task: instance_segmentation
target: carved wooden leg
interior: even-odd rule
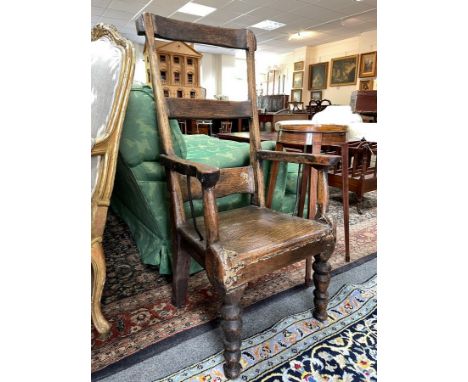
[[[93,274],[92,281],[91,311],[92,317],[92,321],[97,331],[101,334],[105,334],[109,333],[111,326],[109,322],[104,317],[101,310],[101,301],[102,293],[105,281],[106,273],[105,259],[102,244],[96,241],[92,244],[91,261]]]
[[[242,323],[240,301],[245,289],[245,285],[224,295],[224,303],[221,309],[222,322],[221,325],[224,335],[224,355],[225,359],[224,370],[225,376],[230,379],[234,379],[239,376],[242,368],[240,364],[241,352],[240,353]]]
[[[313,279],[315,287],[314,294],[314,305],[313,316],[317,319],[321,321],[325,321],[328,316],[327,312],[328,298],[328,288],[331,276],[330,275],[331,267],[328,261],[331,255],[331,252],[325,252],[319,254],[315,256],[315,260],[313,264],[313,271],[314,269]]]
[[[174,252],[173,257],[173,279],[172,284],[173,288],[172,292],[172,302],[176,307],[180,308],[185,306],[187,295],[189,273],[190,257],[186,250],[180,248],[180,243],[176,246],[178,247]]]
[[[305,283],[306,287],[308,287],[312,286],[312,257],[308,257],[307,259],[306,257],[306,266],[305,279]]]

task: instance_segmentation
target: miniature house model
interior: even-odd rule
[[[156,49],[159,62],[161,80],[165,97],[184,98],[204,98],[203,88],[200,87],[200,65],[202,54],[198,53],[193,47],[188,44],[179,41],[167,43],[156,41]],[[151,87],[151,77],[149,61],[146,44],[144,53],[145,59],[147,78],[147,82]]]

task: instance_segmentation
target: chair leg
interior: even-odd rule
[[[181,308],[185,306],[187,296],[189,273],[190,258],[189,254],[178,245],[178,248],[174,251],[173,258],[173,266],[172,273],[173,271],[172,292],[172,302],[176,307]]]
[[[314,269],[313,279],[315,288],[314,293],[314,305],[313,316],[317,319],[321,321],[325,321],[328,317],[327,311],[328,299],[328,288],[330,281],[331,276],[330,275],[331,267],[328,261],[332,253],[323,252],[315,256],[315,260],[313,264],[313,271]]]
[[[234,379],[239,376],[242,368],[240,362],[241,354],[240,350],[241,344],[241,338],[242,322],[240,302],[246,286],[242,286],[224,295],[224,301],[221,310],[222,323],[221,324],[224,336],[224,356],[225,360],[224,369],[225,376],[229,379]]]
[[[98,332],[103,335],[109,333],[111,326],[109,322],[104,317],[101,310],[101,298],[106,276],[106,270],[104,253],[102,245],[99,241],[92,244],[91,258],[92,270],[93,271],[92,284],[91,309],[92,320],[93,324]]]
[[[306,263],[305,282],[305,286],[308,287],[312,286],[312,257],[308,257],[307,259],[306,257]]]

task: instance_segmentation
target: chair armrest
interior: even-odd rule
[[[258,159],[267,160],[289,162],[294,163],[310,165],[318,170],[324,170],[332,166],[335,166],[341,159],[341,157],[337,155],[317,154],[298,153],[292,152],[275,151],[267,150],[261,150],[257,151]]]
[[[201,182],[203,188],[207,188],[214,187],[218,180],[220,176],[220,172],[219,168],[195,162],[187,160],[182,159],[176,156],[172,155],[161,154],[160,156],[162,164],[168,167],[171,171],[175,171],[181,174],[190,176],[195,177]]]

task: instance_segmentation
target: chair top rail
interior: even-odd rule
[[[248,35],[254,33],[247,29],[238,29],[222,28],[201,24],[197,24],[171,19],[156,15],[151,14],[155,27],[154,36],[159,38],[176,41],[181,41],[205,44],[237,49],[252,50],[256,50],[256,42],[255,38],[249,40]],[[145,35],[143,13],[136,21],[136,26],[138,35]]]
[[[222,101],[202,99],[190,99],[166,98],[166,103],[169,117],[172,118],[209,119],[214,118],[248,118],[252,117],[251,101]]]

